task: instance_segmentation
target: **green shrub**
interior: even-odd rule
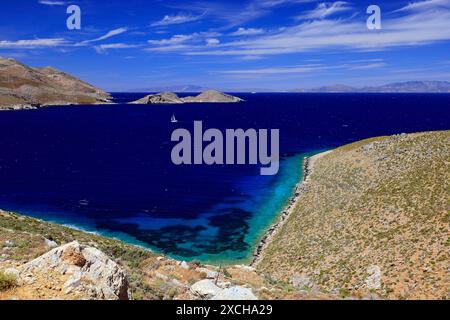
[[[0,292],[3,291],[5,291],[16,286],[17,285],[17,281],[15,277],[11,275],[6,274],[2,272],[0,272]]]

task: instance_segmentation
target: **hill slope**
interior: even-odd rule
[[[307,190],[300,198],[295,209],[266,250],[258,269],[280,280],[290,281],[308,289],[315,287],[331,293],[339,293],[343,296],[356,296],[373,292],[380,296],[388,298],[449,298],[449,276],[448,271],[450,235],[449,219],[450,179],[450,131],[444,131],[375,138],[348,145],[337,149],[317,160],[314,170],[309,179]]]
[[[104,103],[109,101],[109,94],[99,89],[68,74],[51,67],[39,68],[31,68],[13,59],[6,59],[0,58],[0,109],[14,109],[49,105],[80,104],[91,104]]]

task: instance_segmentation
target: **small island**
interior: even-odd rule
[[[208,90],[196,96],[180,97],[175,93],[169,92],[148,95],[136,101],[130,102],[130,104],[172,104],[195,103],[236,103],[244,101],[241,98],[227,94],[214,90]]]

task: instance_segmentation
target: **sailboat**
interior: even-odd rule
[[[175,116],[174,113],[171,118],[171,123],[177,123],[178,121]]]

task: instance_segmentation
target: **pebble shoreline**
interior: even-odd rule
[[[314,168],[314,164],[317,159],[331,152],[332,151],[326,151],[309,157],[305,157],[302,164],[303,170],[302,181],[296,185],[295,189],[292,195],[278,217],[276,222],[271,225],[260,240],[257,246],[254,251],[252,261],[250,264],[251,267],[256,267],[258,263],[262,260],[265,249],[266,249],[276,233],[278,232],[287,220],[290,215],[298,202],[302,194],[307,191],[307,185],[311,174]]]

